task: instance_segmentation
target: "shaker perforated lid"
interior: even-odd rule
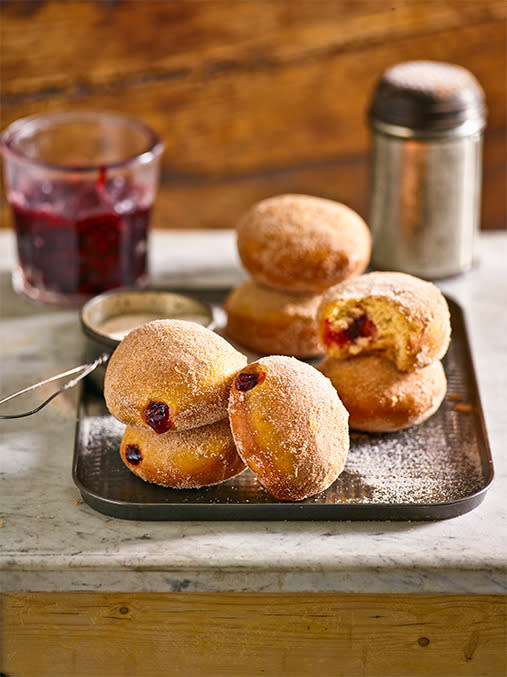
[[[375,90],[370,111],[370,118],[372,125],[380,130],[403,136],[411,135],[415,132],[423,134],[472,134],[485,126],[486,108],[483,90],[475,77],[463,67],[442,62],[424,61],[411,61],[398,64],[385,71]]]

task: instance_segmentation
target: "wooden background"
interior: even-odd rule
[[[3,0],[1,14],[1,69],[2,129],[19,117],[39,112],[86,109],[120,110],[143,119],[160,133],[166,144],[160,190],[154,216],[155,228],[231,228],[243,210],[258,199],[285,191],[304,192],[344,201],[367,219],[369,130],[366,115],[373,87],[385,68],[402,60],[422,58],[454,62],[472,70],[485,90],[489,111],[485,144],[482,228],[506,228],[506,29],[507,3],[503,0],[107,0],[100,1],[48,0]],[[4,199],[0,206],[0,222],[5,227],[11,223]]]

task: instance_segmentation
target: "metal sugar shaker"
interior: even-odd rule
[[[437,279],[462,273],[473,265],[479,226],[482,165],[482,141],[486,112],[483,90],[473,75],[462,67],[446,63],[426,61],[413,61],[396,65],[385,72],[375,90],[370,111],[370,122],[372,129],[372,190],[370,220],[373,241],[372,264],[377,269],[402,271],[427,279]]]

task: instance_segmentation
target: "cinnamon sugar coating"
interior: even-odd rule
[[[381,354],[394,362],[399,370],[407,371],[428,365],[444,356],[449,344],[451,332],[449,309],[445,298],[436,285],[407,274],[394,272],[373,272],[333,286],[324,294],[317,314],[320,336],[327,353],[341,359],[360,354]],[[369,328],[366,335],[351,336],[348,341],[347,331],[356,321]]]
[[[123,339],[110,358],[106,372],[104,394],[107,406],[112,415],[123,423],[139,427],[150,428],[146,421],[146,412],[154,402],[168,407],[169,430],[183,430],[206,425],[227,417],[227,403],[232,380],[236,372],[246,364],[246,358],[226,341],[215,333],[195,323],[178,320],[156,320],[134,330]]]
[[[371,252],[371,239],[369,229],[357,213],[343,204],[314,196],[288,194],[269,198],[253,205],[240,220],[237,226],[237,243],[239,255],[244,266],[257,280],[269,286],[287,291],[309,293],[320,293],[337,282],[362,273],[367,267]]]
[[[232,436],[228,420],[224,419],[215,423],[190,430],[159,435],[150,430],[127,426],[122,439],[120,451],[122,460],[131,471],[145,481],[168,487],[184,489],[215,485],[241,473],[246,467],[237,453]],[[129,462],[129,456],[134,457],[134,462]]]
[[[226,332],[232,338],[247,347],[260,353],[268,354],[291,355],[297,357],[311,357],[323,354],[323,349],[319,337],[316,319],[316,314],[321,298],[319,294],[291,294],[267,287],[250,279],[236,288],[226,298],[224,306],[227,316]]]
[[[235,379],[229,401],[229,418],[238,453],[268,491],[279,500],[297,501],[316,494],[330,486],[343,470],[349,447],[348,415],[330,381],[310,365],[288,356],[267,356],[244,368]],[[243,390],[244,374],[258,374],[257,384],[248,383],[248,390]]]
[[[352,429],[370,432],[389,432],[403,429],[423,422],[436,412],[444,399],[447,387],[446,376],[441,362],[437,361],[423,368],[407,372],[399,372],[392,362],[381,356],[359,356],[341,360],[328,356],[316,367],[330,379],[349,414],[349,424]]]

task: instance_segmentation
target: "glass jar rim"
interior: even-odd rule
[[[99,169],[121,169],[131,165],[146,163],[161,155],[164,149],[164,143],[155,131],[142,122],[121,113],[105,111],[83,111],[81,112],[71,112],[36,114],[18,119],[9,125],[0,136],[0,150],[4,157],[11,157],[19,161],[50,170],[75,173],[82,173],[95,172]],[[33,130],[49,127],[57,123],[68,121],[91,120],[100,118],[119,121],[122,125],[130,125],[143,133],[147,139],[146,147],[140,152],[115,162],[95,164],[71,165],[53,163],[30,157],[17,148],[16,143],[22,131],[26,134]],[[28,125],[28,132],[25,131]]]

